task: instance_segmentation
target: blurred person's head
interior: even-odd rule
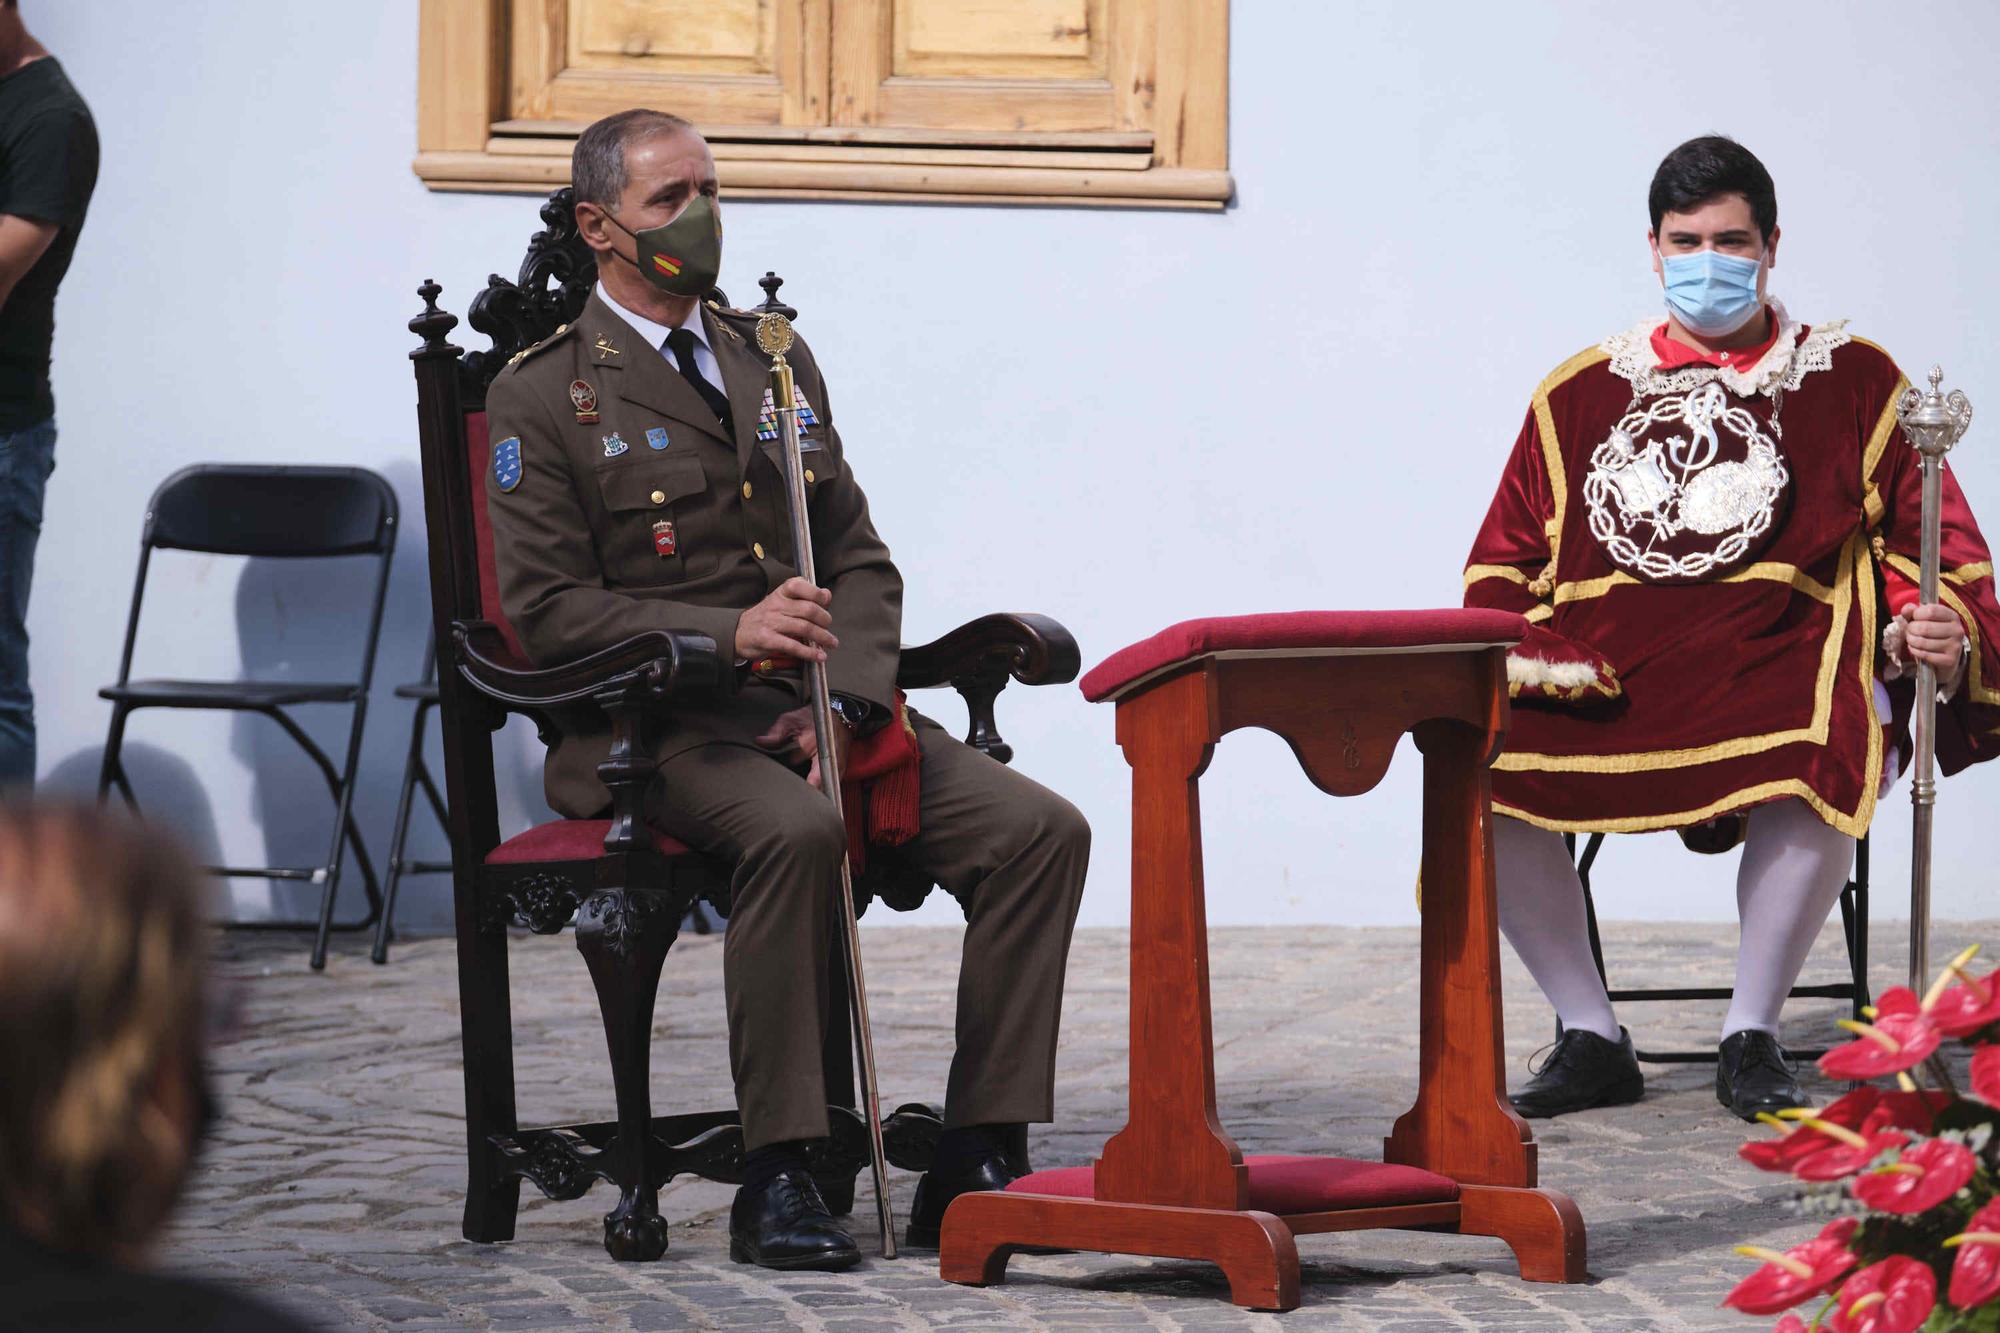
[[[154,1238],[178,1194],[199,1137],[207,948],[202,875],[170,837],[130,820],[96,810],[50,805],[0,805],[0,1228],[55,1249],[131,1262]]]

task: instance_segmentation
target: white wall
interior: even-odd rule
[[[1184,616],[1263,609],[1455,605],[1461,561],[1533,386],[1548,367],[1657,305],[1643,245],[1645,187],[1657,159],[1682,138],[1716,129],[1749,142],[1779,180],[1785,240],[1774,287],[1805,318],[1845,315],[1917,370],[1937,359],[1986,413],[2000,413],[2000,361],[1978,321],[2000,307],[1995,139],[2000,11],[1985,3],[1690,4],[1670,13],[1589,3],[1416,5],[1237,1],[1232,44],[1232,158],[1240,199],[1226,214],[757,203],[731,204],[724,285],[746,301],[765,268],[779,269],[832,385],[844,436],[909,582],[905,637],[920,641],[986,608],[1036,608],[1072,626],[1089,661]],[[93,104],[104,141],[104,176],[58,312],[59,444],[32,618],[45,778],[66,789],[93,782],[140,519],[149,490],[174,467],[201,459],[339,461],[383,470],[401,491],[410,528],[399,556],[360,811],[380,853],[399,775],[408,711],[387,689],[416,673],[426,620],[407,320],[429,275],[458,312],[490,271],[511,274],[536,217],[533,198],[429,194],[412,176],[416,7],[407,0],[339,5],[27,1],[27,15]],[[1336,804],[1312,791],[1275,738],[1246,732],[1222,746],[1204,788],[1214,921],[1410,921],[1417,770],[1404,761],[1370,798]],[[134,725],[135,768],[213,855],[312,859],[323,835],[310,773],[260,727],[152,717]],[[329,627],[326,607],[356,586],[330,573],[185,560],[154,602],[139,667],[316,675],[352,645]],[[1087,923],[1125,920],[1127,771],[1111,740],[1111,713],[1064,689],[1006,695],[1002,721],[1024,768],[1078,800],[1098,830]],[[1655,837],[1622,840],[1606,854],[1607,916],[1728,917],[1731,864],[1693,858]],[[1992,914],[2000,764],[1944,786],[1937,879],[1941,914]],[[2000,516],[2000,429],[1986,419],[1954,458],[1974,502]],[[1894,913],[1907,860],[1907,806],[1895,798],[1877,836],[1884,914]],[[538,800],[532,736],[516,736],[506,795],[517,820]],[[443,884],[416,881],[407,901],[412,923],[445,920]],[[237,885],[240,911],[269,910],[262,885]]]

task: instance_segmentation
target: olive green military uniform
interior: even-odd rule
[[[487,401],[496,468],[486,481],[502,606],[534,661],[572,659],[648,629],[698,630],[731,654],[739,616],[794,574],[778,442],[757,439],[770,362],[751,342],[754,316],[709,305],[701,314],[733,415],[734,437],[671,362],[594,294],[577,321],[512,363],[494,382]],[[820,1061],[845,833],[825,796],[753,740],[803,700],[796,679],[751,677],[731,700],[678,711],[649,739],[660,766],[648,813],[661,829],[735,863],[724,964],[732,1060],[747,1146],[824,1135],[827,1127]],[[1087,861],[1088,826],[1063,799],[917,718],[922,754],[920,835],[896,854],[970,905],[958,1004],[958,1046],[946,1091],[950,1124],[1049,1120],[1063,970]],[[900,649],[901,577],[873,527],[828,412],[824,383],[803,342],[787,356],[816,422],[803,431],[815,559],[841,646],[827,661],[832,690],[890,709]],[[594,769],[608,754],[609,729],[601,715],[568,715],[545,768],[549,804],[568,817],[596,815],[610,800]]]

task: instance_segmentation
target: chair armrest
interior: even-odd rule
[[[897,685],[907,690],[954,684],[959,677],[996,669],[1025,685],[1063,684],[1075,679],[1080,670],[1080,653],[1075,639],[1064,626],[1049,617],[1028,613],[999,613],[981,617],[957,628],[929,644],[902,648]]]
[[[553,667],[528,669],[508,651],[497,627],[486,621],[462,621],[453,623],[460,673],[483,695],[513,707],[540,708],[583,700],[607,703],[607,695],[643,704],[695,697],[713,697],[729,690],[734,673],[726,671],[713,638],[690,631],[647,631],[589,655]]]
[[[1011,762],[1013,750],[998,733],[994,715],[995,700],[1011,678],[1027,685],[1063,684],[1075,679],[1080,669],[1080,652],[1074,638],[1065,627],[1051,618],[1027,613],[999,613],[972,620],[929,644],[902,649],[897,684],[906,690],[950,685],[966,700],[969,724],[966,742],[1003,763]]]

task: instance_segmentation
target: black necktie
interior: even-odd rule
[[[695,355],[696,340],[692,330],[678,327],[670,332],[666,341],[666,350],[671,351],[681,374],[713,411],[727,434],[734,438],[733,420],[729,402],[725,394],[701,374]]]

